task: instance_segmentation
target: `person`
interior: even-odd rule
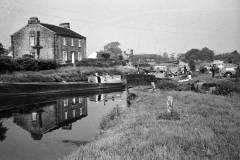
[[[215,65],[214,64],[211,66],[212,78],[214,78],[216,69]]]
[[[183,71],[185,76],[187,73],[187,69],[185,65],[184,66],[184,70]]]
[[[239,78],[240,76],[240,65],[238,63],[236,70],[236,78]]]
[[[189,71],[188,74],[188,79],[191,80],[192,78],[191,71]]]

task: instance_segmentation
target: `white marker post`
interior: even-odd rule
[[[167,99],[167,113],[168,113],[172,114],[173,110],[173,97],[172,96],[168,96]]]
[[[152,90],[153,91],[155,91],[156,88],[155,83],[156,82],[151,82]]]

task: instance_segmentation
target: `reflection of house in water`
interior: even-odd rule
[[[36,140],[40,140],[45,133],[50,132],[61,127],[63,128],[61,129],[72,129],[72,123],[82,118],[87,116],[87,99],[82,97],[74,97],[72,98],[68,98],[62,99],[52,102],[41,104],[39,104],[39,107],[25,112],[25,111],[21,113],[16,113],[14,116],[14,123],[15,123],[20,126],[24,129],[31,133],[32,137]]]

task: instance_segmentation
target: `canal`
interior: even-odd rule
[[[120,92],[106,93],[100,93],[86,96],[82,95],[63,95],[56,98],[48,97],[50,98],[37,99],[26,97],[19,100],[11,99],[4,100],[4,105],[0,103],[0,107],[4,108],[8,105],[14,106],[15,110],[3,111],[0,112],[0,160],[39,160],[56,159],[69,154],[77,149],[79,145],[83,145],[91,140],[96,136],[102,117],[111,111],[115,106],[126,107],[127,103],[127,96],[125,91]]]

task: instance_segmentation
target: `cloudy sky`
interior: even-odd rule
[[[206,46],[218,53],[236,50],[240,51],[240,0],[66,0],[0,0],[0,42],[6,46],[10,46],[10,35],[25,25],[30,16],[37,16],[41,22],[57,25],[63,22],[71,22],[71,29],[87,37],[87,55],[95,51],[101,50],[106,43],[113,41],[120,41],[122,49],[134,48],[134,53],[155,53],[170,52],[181,53],[193,48],[202,48]]]

